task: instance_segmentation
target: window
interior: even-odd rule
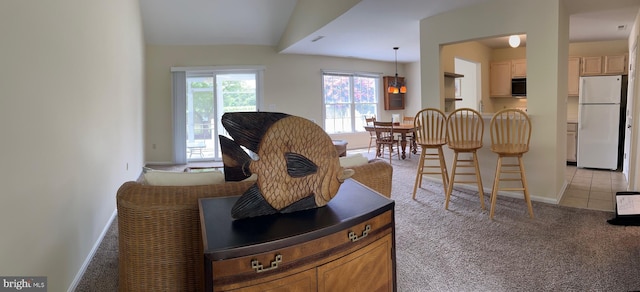
[[[364,131],[364,116],[370,116],[377,115],[378,103],[378,91],[380,79],[379,75],[332,73],[325,72],[323,75],[323,87],[324,123],[325,131],[330,134],[337,133],[345,133],[360,132]]]
[[[260,98],[261,86],[261,70],[257,69],[229,68],[214,68],[173,68],[174,120],[174,162],[181,163],[192,161],[221,161],[218,135],[228,135],[221,123],[221,117],[225,112],[257,111]]]

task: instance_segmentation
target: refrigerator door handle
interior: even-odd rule
[[[579,109],[578,122],[578,129],[580,130],[582,129],[583,121],[582,122],[583,117],[581,116],[584,116],[580,114],[582,111],[582,109]],[[579,104],[579,107],[583,107],[583,105]]]

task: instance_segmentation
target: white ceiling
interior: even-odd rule
[[[233,44],[277,46],[292,14],[297,0],[140,0],[145,40],[148,44],[175,45],[216,45]],[[281,52],[286,53],[350,57],[386,61],[394,61],[393,47],[399,47],[398,62],[413,62],[419,60],[419,21],[424,18],[462,7],[489,1],[489,0],[363,0],[341,16]],[[640,0],[563,0],[570,15],[570,42],[627,39],[636,16],[640,8]],[[496,47],[506,47],[506,36],[491,40],[485,40],[486,44]],[[317,36],[325,36],[320,41],[312,42]]]

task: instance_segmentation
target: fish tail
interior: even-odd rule
[[[234,141],[222,135],[219,135],[220,144],[223,158],[225,179],[227,181],[241,181],[251,176],[251,172],[249,166],[252,160],[250,156]]]

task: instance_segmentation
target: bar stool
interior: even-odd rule
[[[428,174],[440,174],[442,177],[442,182],[445,195],[449,181],[448,173],[442,148],[446,143],[446,115],[440,110],[433,108],[427,108],[418,112],[413,120],[415,129],[414,136],[415,143],[421,147],[421,150],[413,192],[413,199],[415,200],[417,188],[422,184],[423,175]],[[436,150],[436,153],[427,153],[429,150]],[[437,165],[428,162],[437,161]],[[439,171],[435,171],[436,167]]]
[[[534,217],[526,179],[526,175],[522,158],[523,154],[528,152],[532,126],[528,115],[523,111],[516,109],[506,109],[496,112],[490,121],[491,143],[491,151],[498,154],[498,157],[494,182],[491,197],[491,201],[490,218],[493,219],[498,190],[513,191],[523,191],[525,200],[527,204],[530,217]],[[522,188],[507,187],[509,188],[499,188],[501,181],[521,181]],[[504,163],[503,158],[510,157],[517,159],[517,163]],[[505,173],[505,177],[501,176]]]
[[[445,201],[445,208],[447,210],[454,183],[477,183],[479,195],[482,210],[484,207],[484,196],[481,176],[476,151],[482,147],[482,142],[484,130],[484,122],[479,112],[469,108],[460,108],[450,113],[447,119],[447,143],[449,148],[454,151],[454,159],[451,176],[447,190]],[[465,176],[474,176],[476,180],[456,180],[456,175]],[[472,159],[458,159],[460,153],[468,153],[472,154]],[[457,173],[458,168],[471,168],[473,171]]]

